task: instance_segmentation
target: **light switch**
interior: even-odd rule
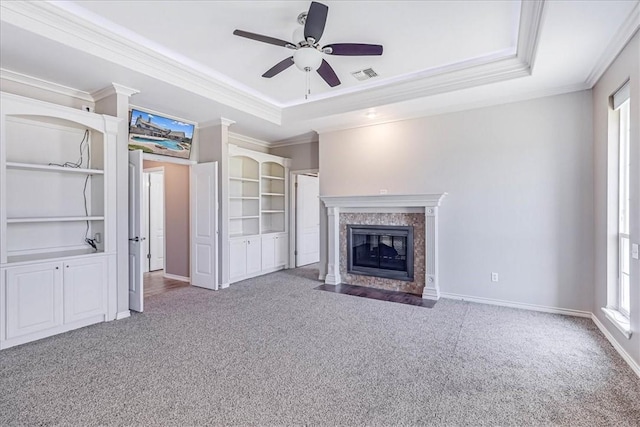
[[[639,259],[639,245],[637,244],[632,244],[632,246],[631,255],[633,259]]]

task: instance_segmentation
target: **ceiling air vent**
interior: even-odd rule
[[[355,71],[351,73],[357,80],[362,81],[367,80],[371,78],[377,77],[379,75],[371,68]]]

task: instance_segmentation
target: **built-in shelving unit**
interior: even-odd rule
[[[230,145],[229,150],[229,225],[230,281],[233,282],[286,267],[287,261],[288,240],[287,236],[288,200],[287,194],[289,160],[281,157],[261,153]]]
[[[94,323],[115,318],[115,299],[109,307],[109,295],[116,296],[115,187],[115,166],[118,119],[1,92],[0,185],[0,296],[0,307],[7,315],[0,316],[0,349]]]

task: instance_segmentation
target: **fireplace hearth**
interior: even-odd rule
[[[356,225],[347,224],[347,246],[348,250],[347,257],[348,266],[347,271],[351,274],[364,275],[398,280],[413,281],[414,274],[413,226]]]

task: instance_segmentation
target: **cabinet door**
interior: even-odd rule
[[[61,263],[45,263],[28,266],[8,268],[6,272],[6,281],[7,329],[6,334],[8,339],[44,330],[61,325],[63,320],[63,296]]]
[[[262,239],[261,255],[262,259],[262,270],[270,269],[275,267],[275,236],[263,236]]]
[[[64,262],[63,284],[64,292],[64,322],[68,323],[99,315],[104,315],[106,312],[106,293],[107,275],[106,258],[100,257],[96,258],[67,261]]]
[[[247,238],[246,255],[246,274],[253,274],[259,272],[261,269],[261,242],[260,237]]]
[[[281,234],[275,237],[275,265],[279,267],[287,264],[288,252],[288,234]]]
[[[229,241],[229,259],[230,263],[229,270],[229,277],[231,281],[237,278],[243,277],[247,271],[246,248],[246,239],[235,239]]]

